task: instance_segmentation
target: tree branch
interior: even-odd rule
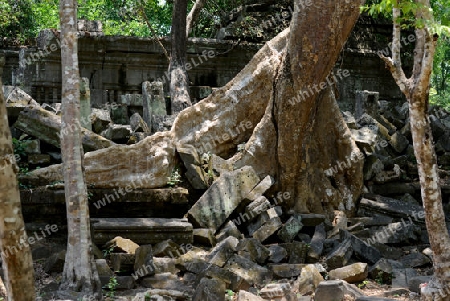
[[[204,0],[196,0],[196,1],[190,12],[187,17],[186,22],[186,36],[188,37],[191,32],[195,22],[203,7],[206,1]]]

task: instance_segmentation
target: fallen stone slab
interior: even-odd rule
[[[339,268],[345,266],[350,259],[353,253],[352,245],[351,240],[350,238],[346,238],[341,244],[337,245],[335,249],[326,257],[325,262],[328,268],[330,269],[334,269]]]
[[[268,266],[269,268],[272,272],[275,278],[284,279],[282,278],[287,278],[296,277],[300,275],[303,267],[307,265],[304,264],[269,264]]]
[[[303,225],[301,222],[301,217],[299,216],[291,216],[281,228],[278,232],[277,234],[280,239],[285,242],[290,242],[297,236],[298,232],[302,229]]]
[[[242,290],[240,290],[236,301],[264,301],[266,300],[249,292]]]
[[[272,283],[266,285],[260,290],[260,294],[264,299],[273,300],[295,300],[297,299],[295,294],[291,291],[291,285],[288,283]]]
[[[416,276],[417,276],[417,271],[411,268],[393,268],[392,273],[392,288],[404,288],[408,289],[408,280]]]
[[[265,247],[259,240],[251,238],[247,238],[240,241],[237,247],[238,255],[249,258],[250,260],[259,264],[264,264],[269,256],[271,251]]]
[[[263,180],[254,187],[245,197],[247,199],[251,201],[255,200],[264,194],[275,182],[275,180],[270,176],[266,176]]]
[[[275,208],[272,208],[266,211],[269,217],[269,220],[263,223],[259,229],[258,229],[252,234],[253,238],[255,238],[262,242],[263,242],[276,232],[276,231],[282,227],[282,222]]]
[[[197,288],[192,298],[192,301],[201,301],[208,300],[221,301],[225,301],[225,283],[217,279],[213,279],[203,278]]]
[[[214,232],[220,227],[237,207],[245,197],[260,181],[258,176],[251,167],[246,166],[231,172],[222,174],[209,188],[200,198],[188,212],[188,216],[189,220],[203,228],[211,228]]]
[[[315,265],[309,264],[303,267],[300,275],[294,283],[292,288],[297,291],[302,295],[309,295],[313,293],[321,282],[325,280]]]
[[[237,238],[230,236],[216,245],[210,252],[210,253],[206,258],[209,263],[214,264],[220,267],[223,267],[230,257],[231,258],[233,255],[235,251],[236,253],[236,248],[239,242]]]
[[[268,247],[269,252],[270,250],[269,261],[274,263],[278,263],[282,261],[286,258],[287,258],[288,254],[285,248],[282,247],[278,245],[272,245]]]
[[[396,301],[396,299],[385,298],[379,297],[366,296],[364,297],[360,297],[356,298],[356,300],[354,301]]]
[[[357,255],[373,264],[377,262],[380,258],[381,260],[381,255],[379,251],[362,240],[351,234],[348,231],[340,229],[340,235],[341,240],[345,239],[350,238],[352,244],[352,248]]]
[[[192,288],[188,286],[178,279],[177,275],[174,275],[170,273],[162,273],[160,274],[155,274],[155,275],[142,278],[140,284],[147,288],[161,289],[168,290],[176,290],[186,292],[192,292]]]
[[[326,238],[326,233],[325,228],[323,224],[322,224],[315,227],[315,231],[310,243],[310,248],[307,255],[307,260],[314,261],[318,261],[324,249],[323,242]]]
[[[382,258],[372,266],[369,270],[369,276],[373,279],[381,279],[384,283],[391,284],[392,282],[392,272],[394,268],[404,268],[403,264],[400,262],[394,260],[383,258]]]
[[[212,229],[202,228],[200,229],[194,229],[193,231],[193,235],[194,243],[199,243],[197,244],[205,245],[210,247],[216,245],[216,238],[211,230]]]
[[[59,148],[61,147],[60,141],[61,129],[61,116],[54,114],[39,107],[29,106],[20,113],[18,119],[14,125],[14,127],[28,134]],[[107,148],[115,144],[115,143],[80,126],[82,138],[82,144],[85,151],[86,152]],[[62,134],[66,134],[75,130],[76,125],[72,125],[64,128]]]
[[[335,279],[344,280],[348,282],[349,283],[354,283],[362,281],[366,279],[368,275],[368,267],[367,263],[355,263],[350,265],[340,268],[329,271],[330,280],[331,279]]]
[[[111,253],[110,256],[111,265],[114,272],[134,272],[135,254],[117,253],[116,253]]]
[[[300,214],[302,224],[305,226],[307,226],[311,227],[320,225],[321,223],[325,221],[325,215],[321,214]]]
[[[95,219],[91,219],[91,227],[93,231],[93,242],[97,244],[102,245],[115,237],[119,234],[121,234],[139,244],[155,244],[170,238],[175,242],[180,244],[183,243],[193,243],[193,226],[185,219],[146,218],[97,218]]]
[[[363,216],[371,216],[375,215],[380,214],[392,217],[402,218],[409,223],[410,222],[417,222],[424,223],[424,218],[425,214],[422,206],[404,202],[396,199],[381,196],[377,195],[366,194],[361,200],[360,204],[360,208],[358,211],[358,215]]]
[[[421,288],[420,290],[420,285],[424,283],[428,283],[432,278],[432,276],[416,276],[408,279],[408,289],[413,292],[420,294]]]
[[[429,264],[431,264],[431,260],[426,256],[421,253],[413,253],[406,255],[399,259],[400,262],[406,267],[416,268],[419,267]]]

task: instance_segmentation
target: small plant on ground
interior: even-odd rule
[[[103,256],[106,257],[108,257],[113,251],[116,245],[114,244],[113,244],[107,249],[105,249],[101,252],[103,252]]]
[[[361,282],[363,283],[360,283],[357,285],[359,289],[363,289],[369,282],[368,280],[364,280],[364,281]]]

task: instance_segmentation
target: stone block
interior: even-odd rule
[[[228,221],[222,228],[216,236],[217,243],[225,239],[230,236],[232,236],[238,239],[239,239],[243,238],[243,234],[241,233],[233,221]]]
[[[136,254],[116,253],[111,253],[110,256],[112,268],[114,272],[127,272],[134,271],[135,255]]]
[[[63,272],[65,260],[66,251],[64,250],[57,253],[53,254],[45,261],[44,266],[44,271],[49,274],[54,273],[59,273]]]
[[[291,216],[281,228],[278,232],[277,234],[280,239],[285,242],[290,242],[297,236],[298,232],[302,229],[303,225],[301,222],[301,217],[299,216]]]
[[[270,208],[272,209],[267,210],[268,220],[265,222],[252,234],[253,238],[255,238],[261,241],[262,242],[264,241],[272,235],[279,229],[282,227],[282,222],[279,216],[279,214],[275,208]]]
[[[316,300],[325,301],[340,301],[344,300],[345,289],[344,288],[343,281],[341,280],[332,280],[330,281],[324,281],[320,282],[316,289],[315,294],[315,296],[314,294]]]
[[[303,267],[300,275],[294,283],[293,289],[297,291],[302,295],[309,295],[313,293],[321,282],[325,280],[317,269],[315,265],[309,264]]]
[[[346,231],[341,229],[340,232],[340,238],[343,240],[350,238],[353,251],[357,254],[357,255],[373,264],[376,263],[380,258],[381,260],[381,255],[379,251],[375,248],[367,244],[367,243]]]
[[[211,228],[214,232],[220,227],[237,207],[248,193],[259,183],[259,178],[253,168],[247,166],[231,172],[222,174],[209,188],[200,198],[188,212],[188,218],[201,227],[206,228]]]
[[[416,268],[429,264],[431,264],[431,260],[426,256],[421,253],[411,253],[409,254],[404,256],[399,259],[400,262],[406,267]]]
[[[144,267],[154,267],[153,258],[152,246],[150,245],[142,245],[135,250],[135,254],[134,269],[135,272]],[[149,268],[143,276],[151,275],[155,273],[155,267],[152,272]]]
[[[219,243],[211,250],[209,255],[206,258],[209,263],[214,264],[218,266],[223,267],[228,260],[230,258],[233,256],[237,246],[239,242],[235,237],[230,236]]]
[[[142,132],[148,134],[150,134],[150,129],[148,126],[139,114],[139,113],[135,112],[130,118],[130,124],[132,132]]]
[[[101,137],[102,136],[109,140],[116,141],[125,141],[129,139],[132,133],[131,128],[129,125],[114,124],[109,124],[108,128],[101,133]]]
[[[291,285],[288,283],[272,283],[266,285],[260,290],[260,294],[263,298],[271,300],[293,300],[297,299],[295,294],[291,291]]]
[[[315,227],[315,231],[310,243],[310,247],[307,256],[307,260],[310,261],[315,261],[319,260],[319,259],[322,254],[324,248],[323,246],[323,242],[326,238],[326,233],[325,228],[323,224],[322,224]]]
[[[408,147],[409,143],[408,139],[399,132],[397,130],[391,137],[391,141],[390,139],[389,143],[397,153],[401,153]]]
[[[102,109],[92,108],[92,113],[90,114],[90,118],[92,125],[93,131],[98,134],[107,129],[109,125],[112,122],[109,111],[107,110]]]
[[[272,272],[275,278],[287,278],[296,277],[300,275],[302,268],[306,265],[304,264],[269,264],[268,266],[269,268]]]
[[[366,279],[368,275],[368,267],[367,263],[356,263],[340,268],[329,271],[329,275],[331,279],[338,279],[347,281],[349,283],[353,283],[360,282]]]
[[[225,301],[225,286],[224,282],[220,281],[221,280],[213,279],[203,278],[200,282],[196,289],[192,298],[192,301],[202,301],[206,300],[217,301]]]
[[[268,282],[272,279],[272,275],[270,271],[266,268],[259,265],[243,257],[238,255],[234,255],[234,256],[230,258],[224,268],[232,272],[246,280],[250,284],[263,284]]]
[[[321,214],[300,214],[301,220],[301,221],[304,226],[313,227],[320,225],[321,223],[325,221],[325,215]]]
[[[416,276],[417,276],[417,272],[414,269],[410,268],[393,268],[392,273],[392,288],[404,288],[408,289],[408,280]]]
[[[374,264],[369,270],[369,276],[373,279],[379,279],[383,281],[383,283],[392,284],[392,273],[394,268],[404,268],[403,264],[397,261],[389,259],[383,258],[382,258]]]
[[[207,246],[215,246],[216,244],[216,239],[213,232],[209,229],[205,228],[200,228],[202,229],[194,229],[193,232],[193,237],[194,243],[195,243]]]
[[[282,261],[286,258],[287,258],[288,254],[285,248],[282,247],[278,245],[272,245],[268,247],[269,252],[270,250],[269,261],[274,263],[278,263]]]
[[[275,180],[270,176],[266,176],[263,180],[254,187],[245,197],[247,199],[251,201],[253,201],[262,196],[275,182]]]
[[[247,238],[239,241],[237,248],[238,255],[249,258],[250,260],[259,264],[264,264],[269,256],[270,252],[259,240],[251,238]]]
[[[408,279],[408,289],[413,292],[420,294],[421,288],[420,290],[420,285],[426,283],[427,283],[432,280],[432,276],[416,276]]]
[[[176,243],[184,243],[189,244],[193,242],[193,237],[192,233],[193,229],[192,225],[185,219],[148,218],[92,218],[91,220],[93,232],[94,232],[93,239],[94,243],[101,245],[114,238],[117,234],[122,233],[134,241],[140,244],[154,244],[171,238]]]
[[[50,164],[50,156],[47,154],[32,154],[28,155],[28,163],[32,165],[46,165]]]
[[[237,299],[236,301],[263,301],[266,300],[249,292],[242,290],[240,290],[238,294]]]
[[[126,239],[120,236],[117,236],[112,239],[106,242],[105,244],[105,248],[108,249],[113,248],[113,252],[119,253],[118,252],[130,254],[135,254],[135,250],[140,246],[134,242],[130,239]]]
[[[247,221],[251,221],[263,212],[267,211],[270,207],[271,205],[269,201],[266,197],[262,196],[260,196],[246,206],[244,215],[240,215],[241,219]]]
[[[345,266],[351,257],[353,253],[352,245],[351,240],[350,238],[346,238],[341,244],[337,245],[335,249],[326,257],[325,262],[327,264],[328,268],[333,269],[339,268]]]

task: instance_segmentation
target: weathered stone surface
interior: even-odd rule
[[[394,268],[404,268],[403,264],[397,261],[388,259],[382,258],[373,265],[369,270],[369,274],[372,280],[373,279],[380,279],[385,283],[391,284],[392,282],[392,272]]]
[[[24,110],[28,106],[34,106],[38,107],[39,105],[33,98],[24,91],[18,87],[14,86],[3,86],[3,91],[6,102],[6,107],[8,116],[15,117],[19,116],[20,112]]]
[[[409,143],[408,139],[399,132],[397,130],[391,137],[391,141],[390,139],[389,143],[394,149],[397,153],[401,153],[408,147]]]
[[[142,268],[142,267],[147,266],[151,267],[154,266],[153,259],[152,246],[150,245],[142,245],[136,249],[135,253],[134,270],[135,272]],[[151,275],[155,273],[155,270],[151,271],[149,270],[143,276]]]
[[[352,245],[351,240],[350,238],[346,238],[341,244],[337,245],[335,249],[327,256],[325,262],[330,269],[334,269],[339,268],[345,266],[351,257],[353,253]]]
[[[266,176],[263,180],[254,187],[245,197],[247,199],[251,201],[255,201],[255,200],[263,195],[275,182],[275,180],[270,176]]]
[[[247,219],[245,220],[251,221],[263,212],[267,211],[270,207],[271,205],[267,198],[263,196],[260,196],[246,206],[245,211],[245,213],[239,215],[242,220]]]
[[[338,210],[334,210],[334,218],[332,222],[333,228],[332,230],[328,231],[327,236],[327,238],[331,238],[336,235],[338,234],[340,229],[347,229],[347,226],[348,222],[347,217],[344,211]]]
[[[193,187],[195,189],[208,189],[208,184],[205,178],[205,174],[201,166],[201,161],[197,151],[193,147],[189,145],[183,148],[179,147],[177,150],[187,170],[185,174],[186,177]]]
[[[431,263],[430,259],[426,256],[420,253],[414,253],[416,252],[403,256],[399,261],[406,267],[416,268],[421,266],[426,265]]]
[[[150,134],[150,130],[148,126],[139,114],[139,113],[135,112],[130,118],[130,124],[132,132],[142,132],[148,134]]]
[[[113,271],[110,268],[107,263],[105,259],[96,259],[95,261],[97,270],[99,277],[110,277],[114,275]]]
[[[282,247],[278,245],[272,245],[268,247],[268,249],[270,252],[269,261],[274,263],[278,263],[282,261],[286,258],[287,258],[288,254],[285,248]]]
[[[396,299],[385,298],[379,297],[367,296],[363,296],[365,297],[359,297],[354,301],[395,301]]]
[[[27,156],[28,160],[28,163],[32,165],[48,165],[50,162],[50,156],[47,154],[31,154]]]
[[[404,218],[406,221],[409,217],[413,217],[415,221],[423,222],[424,220],[423,208],[418,205],[414,206],[414,205],[397,200],[392,198],[384,197],[376,195],[372,195],[366,194],[364,198],[361,199],[360,206],[358,213],[359,216],[372,216],[376,214],[386,215],[391,217]],[[398,190],[397,194],[398,193],[414,193],[414,189],[412,192]]]
[[[290,242],[297,236],[298,232],[302,229],[303,225],[301,222],[301,217],[299,216],[291,216],[282,227],[278,232],[277,234],[280,239],[285,242]]]
[[[110,256],[111,265],[114,272],[129,272],[134,271],[135,254],[117,253],[111,253]]]
[[[367,263],[356,263],[340,268],[329,271],[329,275],[331,279],[337,279],[344,280],[350,283],[353,283],[362,281],[366,279],[368,275],[368,267]]]
[[[225,221],[249,192],[255,187],[259,181],[259,178],[252,167],[244,167],[229,173],[222,174],[200,198],[188,212],[188,215],[191,220],[202,227],[217,230]]]
[[[308,249],[308,244],[302,242],[294,241],[293,242],[280,244],[283,247],[287,250],[289,258],[288,263],[293,264],[300,264],[305,262],[306,260],[307,253]]]
[[[39,154],[41,153],[40,144],[40,140],[35,139],[33,140],[22,140],[21,143],[22,147],[23,145],[23,149],[24,153],[29,154]]]
[[[414,269],[410,268],[393,268],[392,273],[392,288],[404,288],[408,289],[408,280],[412,278],[413,277],[417,276],[417,272]]]
[[[341,239],[345,239],[350,238],[352,246],[352,248],[357,255],[373,264],[377,262],[380,258],[381,260],[381,255],[379,251],[375,248],[369,245],[362,240],[351,234],[348,231],[340,229],[340,237]]]
[[[20,113],[17,121],[14,125],[14,127],[28,134],[46,142],[57,147],[60,147],[61,124],[61,117],[45,110],[39,107],[35,107],[29,106]],[[86,129],[80,127],[82,138],[82,143],[84,150],[88,152],[105,148],[112,146],[114,143]],[[63,128],[63,133],[73,131],[77,125],[72,125],[65,128]]]
[[[240,290],[236,301],[264,301],[264,299],[249,292],[242,290]]]
[[[114,124],[110,124],[107,129],[102,132],[101,131],[101,136],[105,137],[106,139],[119,142],[128,140],[130,138],[131,134],[131,127],[128,125]]]
[[[112,218],[99,218],[95,219],[91,219],[93,232],[94,232],[93,239],[94,243],[99,244],[103,244],[112,239],[121,231],[134,241],[141,244],[154,244],[162,241],[165,239],[171,239],[177,243],[192,243],[193,239],[192,232],[192,225],[185,219],[144,218],[126,218],[122,219]]]
[[[202,301],[206,300],[217,301],[225,301],[225,285],[222,281],[215,279],[211,279],[203,278],[197,288],[192,298],[192,301]]]
[[[264,264],[270,254],[270,252],[259,240],[251,238],[246,238],[248,239],[240,240],[237,246],[238,255],[249,258],[250,260],[259,264]]]
[[[268,269],[257,264],[249,260],[244,257],[238,255],[234,255],[234,256],[230,258],[224,268],[236,274],[246,280],[248,283],[253,284],[257,283],[260,284],[266,283],[270,281],[272,277],[271,273]]]
[[[108,110],[93,108],[92,107],[92,111],[90,115],[90,119],[92,124],[93,131],[98,134],[107,129],[109,125],[112,121]]]
[[[261,241],[262,242],[264,241],[277,231],[282,226],[282,222],[275,208],[272,208],[266,211],[269,218],[266,222],[263,223],[259,229],[258,229],[252,234],[253,238],[255,238]]]
[[[119,236],[117,236],[105,242],[105,247],[109,249],[109,248],[113,248],[114,253],[115,252],[121,252],[129,254],[135,254],[135,250],[139,247],[139,245],[130,239],[126,239]]]
[[[239,239],[243,238],[243,234],[241,233],[233,221],[228,221],[222,228],[216,236],[217,242],[219,242],[225,239],[230,236],[232,236],[238,239]]]
[[[164,273],[169,272],[173,274],[177,274],[180,270],[176,267],[177,259],[173,258],[159,258],[155,257],[154,259],[153,257],[153,263],[155,270],[156,273]]]
[[[207,261],[212,264],[214,264],[220,267],[223,267],[228,260],[228,259],[232,257],[236,251],[237,246],[239,242],[239,240],[234,237],[230,236],[219,243],[211,250],[209,255],[207,257]]]
[[[315,231],[310,243],[310,247],[307,256],[307,260],[312,261],[317,261],[320,257],[322,255],[323,249],[323,240],[326,239],[326,233],[325,228],[323,224],[322,224],[315,227]]]
[[[154,257],[167,257],[174,258],[180,256],[180,246],[171,239],[168,239],[157,243],[154,247],[152,252]]]
[[[296,277],[300,275],[302,268],[306,265],[302,264],[271,264],[267,266],[271,270],[275,278],[287,278]]]
[[[368,114],[372,116],[376,116],[379,115],[378,106],[379,92],[370,91],[364,90],[362,91],[358,89],[355,93],[355,118],[357,119],[361,118],[364,114]]]
[[[420,285],[424,283],[428,283],[432,278],[432,276],[416,276],[408,279],[408,289],[413,292],[420,294]]]
[[[354,225],[358,223],[362,223],[366,226],[385,226],[393,222],[393,218],[385,216],[374,216],[372,217],[361,217],[349,218],[348,221],[350,225]]]
[[[403,220],[402,222],[392,223],[388,225],[377,230],[371,231],[371,236],[368,241],[376,241],[379,243],[388,243],[393,244],[408,243],[412,243],[420,239],[421,230],[420,226],[413,223],[407,222]]]
[[[322,301],[342,301],[344,298],[344,286],[342,280],[332,280],[330,281],[324,281],[320,282],[316,289],[315,294],[315,299]]]
[[[301,295],[305,295],[313,293],[316,289],[320,282],[324,281],[324,279],[315,266],[315,265],[310,264],[303,267],[300,275],[294,283],[294,289],[298,291]]]
[[[213,232],[210,229],[206,228],[203,228],[199,229],[193,229],[193,239],[194,243],[196,243],[207,246],[215,246],[216,244],[216,239]]]
[[[271,300],[295,300],[297,299],[296,295],[292,292],[291,291],[291,285],[288,283],[273,283],[265,285],[262,289],[261,288],[260,294],[263,298]]]
[[[176,290],[186,292],[192,292],[192,288],[186,285],[180,280],[178,279],[177,275],[173,275],[170,273],[163,273],[159,274],[155,274],[155,275],[142,278],[140,284],[144,287],[156,289],[172,290]]]

